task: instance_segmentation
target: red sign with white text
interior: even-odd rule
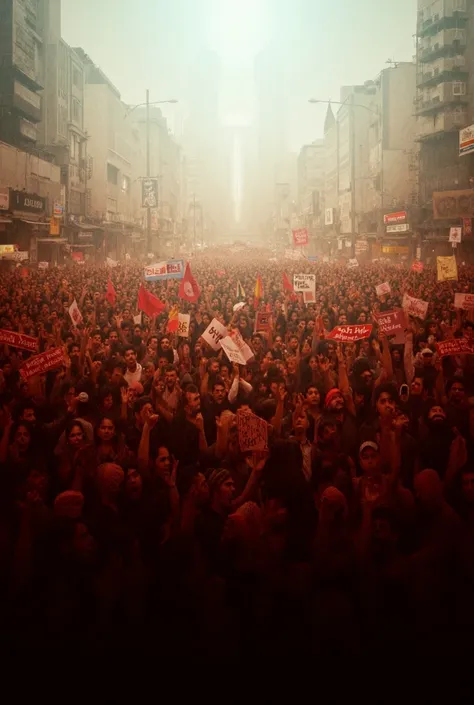
[[[62,348],[54,348],[34,356],[24,362],[20,369],[20,373],[25,380],[33,376],[41,374],[60,366],[64,363],[64,356]]]
[[[392,335],[404,331],[406,327],[406,323],[405,312],[401,309],[379,313],[374,316],[379,328],[380,332],[386,335]]]
[[[38,342],[37,338],[25,335],[20,333],[2,329],[0,329],[0,344],[4,344],[13,347],[33,352],[37,352],[38,348]]]
[[[372,324],[368,324],[364,325],[358,325],[336,326],[325,338],[341,342],[353,342],[364,339],[369,338],[372,331]]]
[[[293,230],[293,240],[295,246],[304,246],[308,245],[309,240],[308,235],[308,231],[305,227],[300,229]]]
[[[416,260],[418,261],[413,262],[412,267],[411,266],[412,271],[417,272],[419,273],[423,271],[424,267],[424,264],[420,261]]]
[[[407,211],[400,211],[398,212],[389,213],[384,215],[384,224],[387,225],[401,223],[405,223],[407,219]]]
[[[474,342],[466,338],[451,338],[437,343],[438,354],[442,357],[466,354],[474,354]]]

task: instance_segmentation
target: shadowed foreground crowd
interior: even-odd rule
[[[460,268],[459,281],[437,284],[434,271],[414,272],[380,262],[350,270],[339,265],[289,264],[285,273],[316,273],[316,303],[307,305],[281,287],[284,264],[242,255],[236,261],[216,255],[191,262],[202,292],[197,306],[178,299],[178,281],[147,285],[167,306],[157,319],[134,319],[142,270],[139,265],[23,273],[18,270],[0,277],[0,327],[39,337],[40,351],[63,346],[64,366],[25,381],[19,371],[29,353],[5,346],[0,349],[0,609],[2,646],[10,650],[47,648],[118,649],[158,641],[166,652],[208,663],[335,664],[376,664],[398,654],[409,664],[420,657],[445,661],[470,654],[474,613],[474,355],[438,358],[436,343],[448,337],[472,337],[474,325],[466,312],[453,309],[454,293],[472,291],[472,268]],[[335,325],[374,322],[373,313],[400,306],[404,291],[431,302],[426,320],[409,319],[401,341],[392,342],[373,329],[370,339],[339,345],[325,338]],[[200,337],[214,316],[241,333],[255,354],[247,366],[231,365],[223,353],[212,352]],[[235,416],[238,409],[250,410],[268,422],[268,452],[241,453]],[[192,315],[188,339],[167,332],[168,312],[175,303]],[[271,330],[254,335],[255,306],[272,313]],[[75,298],[85,320],[74,328],[67,309]],[[240,310],[233,312],[238,281],[248,296]],[[255,303],[252,294],[258,271],[262,276],[263,298]],[[374,287],[388,280],[392,294],[378,299]],[[104,298],[110,276],[117,296],[113,306]]]

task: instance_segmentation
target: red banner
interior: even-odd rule
[[[4,344],[13,347],[34,352],[37,352],[38,348],[38,342],[37,338],[25,335],[20,333],[2,329],[0,329],[0,344]]]
[[[292,231],[294,244],[296,246],[304,246],[308,245],[309,239],[308,235],[308,231],[305,227],[300,229],[296,229]]]
[[[402,223],[405,223],[407,219],[407,211],[398,211],[400,212],[395,212],[384,214],[383,219],[384,217],[384,224],[386,225]]]
[[[416,260],[418,261],[413,262],[412,267],[411,266],[412,271],[417,272],[419,273],[423,271],[424,267],[424,264],[420,261]]]
[[[379,328],[380,332],[389,335],[405,331],[406,323],[405,312],[401,309],[388,311],[377,314],[374,316]]]
[[[451,338],[437,343],[437,348],[438,352],[441,357],[451,356],[463,354],[474,354],[474,342],[466,338]]]
[[[20,369],[20,373],[25,380],[33,376],[38,375],[60,366],[64,363],[64,356],[62,348],[55,348],[32,357],[28,360],[24,362]]]
[[[367,338],[371,335],[372,329],[372,324],[368,324],[364,325],[358,325],[336,326],[325,338],[341,342],[353,342]]]

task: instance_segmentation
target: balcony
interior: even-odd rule
[[[41,121],[41,97],[18,81],[14,81],[13,86],[12,107],[23,116],[29,120],[36,123]]]
[[[422,69],[417,76],[417,84],[418,88],[426,88],[438,85],[443,82],[456,81],[467,81],[469,73],[466,67],[465,57],[462,55],[447,57],[443,57],[432,63],[422,65]]]
[[[443,83],[436,87],[423,91],[416,111],[417,115],[425,115],[442,111],[451,106],[460,106],[465,105],[469,102],[469,98],[466,94],[466,83],[462,81],[452,81]]]
[[[428,117],[423,117],[418,120],[417,125],[418,132],[417,137],[417,141],[423,141],[435,138],[440,138],[443,134],[458,131],[468,123],[467,109],[463,107],[449,112],[440,112]]]
[[[466,8],[458,10],[447,10],[442,11],[424,19],[420,16],[418,21],[417,32],[419,37],[433,36],[444,29],[461,28],[466,27],[468,20],[468,13]]]
[[[452,56],[463,53],[466,47],[466,31],[463,29],[449,29],[438,32],[434,37],[429,37],[421,43],[418,55],[418,61],[421,63],[428,63],[434,61],[439,58],[445,56]]]

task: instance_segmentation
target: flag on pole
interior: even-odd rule
[[[254,305],[256,309],[260,300],[261,299],[262,299],[264,294],[263,289],[263,285],[260,273],[258,273],[254,292]]]
[[[283,272],[282,278],[283,290],[286,291],[293,293],[294,289],[292,284],[288,278],[286,272]]]
[[[142,311],[151,318],[161,313],[165,309],[165,305],[155,296],[145,288],[143,284],[141,284],[138,294],[138,309]]]
[[[184,275],[181,281],[178,294],[179,297],[186,300],[191,303],[197,303],[201,293],[200,288],[193,276],[191,270],[189,263],[187,263]]]
[[[240,281],[238,279],[236,293],[236,298],[240,300],[244,300],[246,295],[244,289]]]
[[[107,288],[105,297],[107,301],[108,301],[110,305],[114,306],[116,302],[116,292],[112,282],[110,278],[109,277],[107,284]]]
[[[179,310],[177,305],[174,305],[170,311],[168,320],[167,329],[167,333],[174,333],[178,331],[179,323]]]

